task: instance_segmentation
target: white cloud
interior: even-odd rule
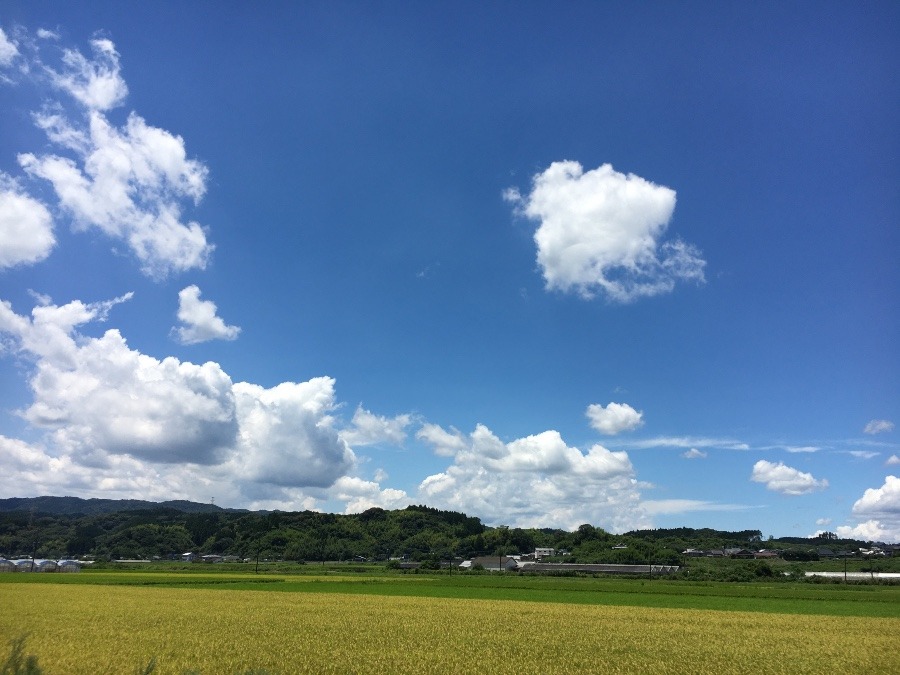
[[[338,500],[346,503],[345,513],[360,513],[370,508],[377,507],[387,509],[401,509],[413,503],[404,491],[390,488],[382,489],[378,483],[347,476],[338,479],[329,492]]]
[[[900,478],[888,474],[882,487],[866,489],[862,497],[854,503],[852,510],[853,517],[861,521],[856,526],[842,526],[837,529],[837,534],[842,537],[848,537],[871,541],[896,542],[900,541]]]
[[[691,448],[691,449],[681,454],[683,458],[690,459],[696,459],[705,458],[708,456],[707,453],[700,450],[696,448]]]
[[[826,479],[817,480],[810,474],[799,471],[780,462],[776,463],[760,460],[754,465],[751,477],[752,481],[763,483],[769,490],[787,495],[802,495],[826,488],[829,484]]]
[[[70,115],[60,101],[48,101],[33,117],[36,125],[44,131],[55,150],[44,154],[25,152],[18,156],[19,164],[29,175],[46,180],[52,185],[62,211],[70,216],[74,230],[97,229],[112,238],[126,242],[145,274],[158,279],[176,272],[205,267],[213,248],[200,224],[182,219],[183,201],[198,203],[205,193],[208,170],[201,162],[187,158],[183,138],[149,125],[133,111],[121,127],[111,123],[104,112],[124,102],[128,89],[120,74],[119,57],[112,42],[106,39],[93,39],[90,58],[68,48],[62,52],[62,65],[58,70],[44,65],[37,54],[37,44],[29,42],[35,53],[28,58],[32,84],[46,87],[47,81],[82,104],[75,115]]]
[[[53,232],[53,222],[51,214],[43,204],[22,192],[16,183],[0,171],[0,269],[38,262],[48,257],[56,242]]]
[[[892,421],[881,419],[873,419],[867,423],[863,430],[864,433],[873,435],[876,434],[889,432],[893,430],[895,426]]]
[[[452,427],[450,431],[445,430],[437,424],[425,423],[416,434],[417,438],[426,442],[431,445],[435,454],[439,456],[452,457],[461,452],[465,451],[468,447],[468,443],[463,434]]]
[[[635,440],[615,440],[616,447],[622,447],[636,449],[671,448],[712,448],[743,451],[751,449],[747,443],[732,439],[723,439],[687,436],[687,437],[664,437]]]
[[[63,68],[59,71],[47,68],[52,83],[69,94],[90,110],[105,111],[120,105],[126,97],[128,92],[127,86],[120,73],[119,55],[110,39],[92,39],[91,46],[94,58],[88,59],[76,50],[65,49],[62,56]]]
[[[816,520],[815,524],[819,526],[826,526],[831,524],[832,520],[829,518],[820,518]]]
[[[641,502],[642,509],[649,515],[672,515],[684,513],[695,512],[730,511],[744,510],[752,507],[736,504],[723,504],[699,500],[681,499],[667,499],[665,500],[645,500]]]
[[[358,405],[352,420],[352,426],[340,432],[340,436],[352,447],[385,443],[401,446],[406,439],[406,429],[412,421],[411,415],[404,414],[391,418],[376,415]]]
[[[853,450],[843,451],[843,454],[847,454],[859,459],[871,459],[880,455],[880,453],[875,451]]]
[[[177,315],[179,320],[184,325],[173,328],[173,332],[181,344],[195,344],[217,339],[226,340],[235,340],[241,331],[240,327],[228,325],[216,314],[217,308],[214,302],[200,299],[201,291],[195,284],[182,289],[179,293],[179,307]]]
[[[867,489],[864,494],[853,506],[853,515],[860,517],[886,517],[900,519],[900,479],[892,475],[887,475],[883,486],[877,489],[873,488]]]
[[[885,464],[889,466],[898,465],[900,465],[900,457],[899,457],[895,454],[894,454],[886,460]]]
[[[626,452],[611,452],[597,444],[584,453],[567,445],[554,430],[504,443],[483,425],[479,425],[467,439],[457,432],[440,434],[434,426],[421,439],[443,445],[445,455],[452,448],[455,462],[444,471],[428,477],[420,483],[418,494],[420,499],[437,507],[479,514],[486,522],[525,527],[551,526],[573,528],[584,522],[591,522],[617,532],[646,526],[650,523],[640,508],[640,497],[632,466]]]
[[[142,118],[132,112],[123,129],[113,127],[100,112],[91,112],[87,131],[74,126],[57,112],[45,111],[36,117],[39,126],[46,130],[51,141],[66,145],[82,163],[81,167],[72,158],[55,155],[37,156],[31,153],[19,154],[19,163],[29,174],[49,181],[53,186],[62,208],[71,215],[76,229],[98,228],[109,236],[126,242],[139,261],[144,272],[155,278],[162,278],[173,272],[205,267],[212,249],[201,226],[195,222],[181,223],[179,200],[188,199],[198,201],[204,195],[207,170],[200,162],[186,158],[183,140],[162,129],[148,126]]]
[[[19,56],[19,51],[16,44],[8,37],[4,30],[0,26],[0,67],[7,67],[11,65],[17,56]]]
[[[237,454],[231,461],[235,474],[256,482],[291,487],[327,487],[354,466],[355,458],[348,445],[338,436],[331,413],[335,410],[334,379],[320,376],[304,383],[285,382],[269,389],[243,382],[234,385],[240,434]]]
[[[586,173],[577,161],[553,162],[545,171],[534,176],[531,192],[524,197],[515,188],[505,191],[504,198],[515,204],[522,214],[540,223],[533,239],[537,246],[537,260],[549,290],[577,291],[582,297],[589,298],[600,292],[613,301],[626,302],[671,291],[678,280],[704,281],[704,261],[696,248],[681,241],[663,242],[662,238],[675,207],[675,192],[669,188],[657,185],[633,174],[626,175],[615,171],[608,163]]]
[[[146,465],[206,466],[205,471],[184,468],[183,475],[194,475],[196,485],[186,485],[185,491],[196,491],[204,482],[235,483],[245,497],[273,492],[261,486],[280,486],[286,488],[327,487],[353,467],[356,458],[335,429],[331,413],[336,406],[332,378],[318,378],[302,383],[283,383],[268,390],[246,382],[234,383],[216,362],[197,365],[170,357],[160,360],[129,348],[120,333],[112,328],[96,339],[78,335],[74,328],[89,321],[102,320],[116,303],[130,298],[130,294],[109,302],[90,304],[75,301],[63,306],[40,306],[33,309],[31,318],[15,315],[8,302],[0,302],[0,332],[11,335],[18,352],[35,360],[34,372],[30,380],[35,401],[21,413],[35,427],[45,429],[55,452],[80,465],[106,466],[126,455]],[[304,496],[285,491],[283,499],[296,503]]]
[[[836,528],[836,533],[839,538],[854,539],[865,541],[871,541],[890,542],[900,541],[900,528],[894,527],[895,528],[887,527],[881,522],[873,519],[858,524],[854,526],[840,526]]]
[[[790,453],[796,454],[801,453],[813,453],[817,452],[822,448],[815,446],[785,446],[785,450]]]
[[[642,417],[643,413],[636,410],[628,404],[611,402],[605,407],[598,404],[592,404],[587,407],[586,414],[592,427],[603,434],[615,435],[624,431],[629,431],[640,427],[643,423]]]

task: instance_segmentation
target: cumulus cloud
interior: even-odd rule
[[[674,190],[653,183],[633,174],[618,173],[609,163],[585,172],[581,164],[574,161],[559,161],[533,177],[530,194],[523,195],[513,187],[503,194],[523,215],[539,223],[534,238],[537,248],[537,259],[548,290],[577,291],[583,298],[591,298],[599,292],[612,301],[626,302],[671,291],[678,280],[704,281],[704,261],[696,248],[679,240],[663,241],[663,236],[674,211],[676,198]]]
[[[897,456],[899,455],[894,454],[886,460],[885,464],[889,466],[898,465],[900,465],[900,457]]]
[[[864,433],[872,435],[876,434],[889,432],[893,430],[895,426],[892,421],[881,419],[873,419],[867,423],[863,430]]]
[[[160,360],[130,349],[121,334],[113,328],[99,338],[84,338],[73,333],[76,326],[103,318],[114,303],[129,299],[130,294],[109,303],[86,304],[76,301],[60,307],[49,305],[34,308],[31,319],[15,315],[8,303],[0,303],[0,329],[18,338],[22,349],[36,358],[36,368],[30,382],[35,401],[22,414],[33,425],[53,431],[56,443],[71,452],[121,454],[162,462],[191,461],[202,465],[219,461],[222,451],[233,444],[236,431],[231,379],[214,362],[197,366],[171,357]]]
[[[56,242],[53,230],[53,222],[51,214],[41,202],[25,194],[13,180],[0,171],[0,269],[38,262],[48,257]]]
[[[70,217],[75,230],[97,229],[114,239],[126,242],[146,275],[160,279],[172,273],[205,268],[213,248],[200,224],[182,219],[183,202],[198,203],[205,193],[208,170],[201,162],[187,157],[183,139],[148,123],[133,111],[121,127],[111,123],[104,113],[124,102],[128,90],[120,71],[119,56],[112,42],[104,38],[92,40],[90,58],[71,48],[63,50],[59,69],[44,65],[37,54],[29,57],[35,75],[29,79],[39,87],[49,82],[55,91],[68,95],[81,105],[70,115],[62,101],[49,101],[32,116],[56,150],[44,154],[25,152],[17,156],[21,168],[31,176],[50,182],[62,211]]]
[[[353,466],[355,458],[347,443],[340,438],[331,415],[336,406],[333,378],[319,377],[303,383],[286,382],[269,389],[249,383],[238,383],[234,385],[240,431],[239,453],[232,461],[236,474],[256,482],[287,486],[316,487],[328,487]]]
[[[417,438],[431,445],[433,450],[436,455],[446,457],[452,457],[459,453],[464,451],[469,447],[469,443],[463,434],[454,428],[448,431],[436,424],[428,423],[424,423],[416,434]]]
[[[412,503],[409,497],[405,491],[396,489],[382,489],[378,483],[348,476],[344,476],[338,479],[330,491],[333,497],[346,504],[345,513],[360,513],[370,508],[377,507],[389,510],[404,508]]]
[[[826,479],[817,480],[809,473],[805,473],[780,462],[776,463],[760,460],[754,465],[751,477],[752,481],[765,484],[768,490],[787,495],[802,495],[826,488],[829,484]]]
[[[352,426],[340,432],[341,437],[352,447],[387,443],[395,445],[402,445],[406,438],[406,429],[412,421],[412,417],[406,413],[390,418],[383,416],[378,416],[358,405],[351,422]]]
[[[626,452],[612,452],[599,445],[594,445],[585,453],[567,445],[556,431],[548,431],[505,443],[480,423],[467,438],[456,432],[444,432],[433,425],[420,438],[432,443],[448,457],[453,452],[454,462],[445,471],[430,476],[421,482],[418,491],[419,498],[436,506],[480,515],[487,522],[526,527],[552,526],[573,528],[584,522],[595,523],[615,532],[646,526],[649,522],[640,507],[640,496],[633,468]]]
[[[201,291],[195,284],[182,289],[179,293],[179,308],[177,314],[178,318],[182,325],[173,329],[173,333],[181,344],[195,344],[217,339],[226,340],[236,340],[241,330],[238,326],[227,325],[217,314],[217,308],[214,302],[200,299]]]
[[[854,503],[851,514],[861,522],[853,526],[842,526],[837,529],[837,534],[842,537],[855,538],[869,541],[900,542],[900,478],[888,474],[882,487],[866,489],[861,498]]]
[[[64,306],[46,305],[33,308],[31,317],[16,315],[8,302],[0,302],[0,332],[10,336],[15,350],[35,361],[30,383],[35,401],[21,413],[34,427],[45,429],[56,452],[77,464],[103,467],[125,455],[149,464],[206,465],[209,477],[221,471],[250,495],[256,494],[260,485],[294,488],[329,486],[354,466],[355,456],[335,428],[331,412],[336,408],[333,379],[319,377],[304,383],[283,383],[270,389],[244,382],[235,383],[214,361],[199,365],[169,357],[160,360],[130,348],[119,331],[112,328],[96,339],[78,334],[75,329],[82,324],[103,319],[114,305],[130,298],[130,294],[109,302],[88,304],[76,300]]]
[[[698,459],[707,457],[707,453],[700,450],[696,448],[692,448],[684,453],[683,452],[681,456],[687,459]]]
[[[611,402],[605,407],[598,404],[592,404],[587,407],[586,414],[592,427],[603,434],[615,435],[624,431],[629,431],[640,427],[643,423],[642,417],[643,413],[636,410],[628,404]]]
[[[64,211],[71,215],[75,229],[96,228],[113,238],[125,241],[141,264],[142,271],[153,278],[162,278],[173,272],[205,267],[212,249],[201,226],[197,222],[182,223],[180,199],[198,200],[204,195],[207,170],[200,162],[186,158],[183,140],[162,129],[149,126],[142,118],[132,112],[123,128],[114,127],[99,111],[90,112],[87,130],[71,124],[56,112],[45,111],[35,117],[39,125],[46,130],[51,141],[66,144],[75,158],[50,154],[38,156],[29,152],[19,155],[19,163],[28,174],[50,181]]]
[[[854,505],[852,510],[854,515],[858,517],[882,517],[894,519],[900,519],[900,478],[890,475],[885,478],[885,484],[879,488],[871,488],[866,490],[863,495]]]
[[[817,519],[815,524],[819,526],[825,526],[830,525],[832,521],[831,520],[830,518],[820,518],[818,519]]]

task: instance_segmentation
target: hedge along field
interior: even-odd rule
[[[35,655],[46,674],[136,673],[155,657],[157,673],[339,673],[458,673],[488,670],[507,672],[702,673],[796,673],[896,671],[900,666],[896,643],[900,619],[822,616],[442,598],[220,590],[67,584],[1,584],[0,589],[0,635],[6,642],[28,632],[26,652]]]

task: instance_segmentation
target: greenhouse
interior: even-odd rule
[[[56,571],[61,572],[79,572],[81,569],[81,565],[78,561],[72,560],[60,560],[57,565]]]
[[[12,572],[16,571],[16,567],[14,562],[6,559],[0,559],[0,572]]]

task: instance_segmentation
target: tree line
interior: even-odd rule
[[[147,509],[148,502],[128,502],[118,511],[115,500],[78,500],[66,503],[19,500],[0,514],[0,556],[52,558],[91,556],[101,559],[131,559],[176,558],[187,552],[276,560],[319,561],[406,559],[420,561],[532,553],[537,547],[554,549],[558,560],[583,563],[680,564],[687,548],[709,549],[735,547],[755,549],[777,545],[803,551],[822,543],[851,551],[865,543],[851,540],[802,540],[796,544],[770,539],[763,544],[760,530],[726,531],[687,528],[642,530],[617,535],[586,523],[574,530],[484,526],[479,518],[419,505],[391,511],[373,507],[359,514],[345,515],[314,512],[246,512],[189,503],[171,503]]]

